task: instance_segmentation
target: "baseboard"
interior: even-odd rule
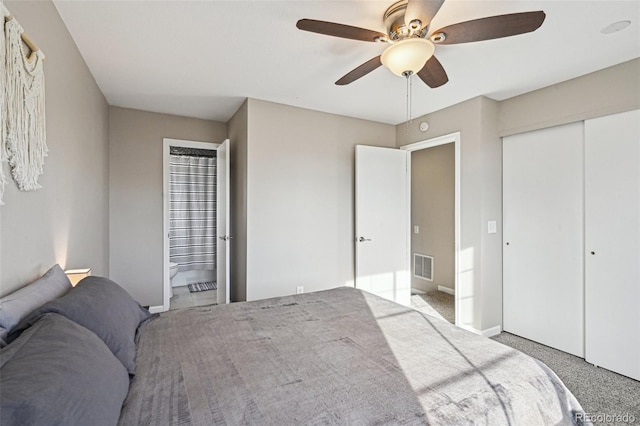
[[[489,337],[495,336],[501,333],[502,329],[500,325],[493,327],[483,330],[481,333],[482,336]]]
[[[502,330],[501,326],[497,326],[493,327],[483,330],[479,330],[474,328],[470,326],[459,326],[459,327],[476,334],[486,337],[491,337],[500,334]]]
[[[453,289],[446,287],[438,285],[438,290],[451,295],[455,295],[455,293],[454,289]]]
[[[150,306],[149,308],[149,312],[153,314],[156,313],[164,312],[164,308],[163,305],[158,305],[160,306]]]

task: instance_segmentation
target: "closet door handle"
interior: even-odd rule
[[[233,238],[233,236],[219,236],[220,240],[225,241],[227,241]]]
[[[358,241],[361,242],[371,241],[371,239],[366,238],[362,236],[360,237],[359,237]]]

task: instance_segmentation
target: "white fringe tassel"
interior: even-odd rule
[[[10,14],[3,4],[0,4],[0,59],[0,82],[3,88],[0,92],[0,205],[4,205],[3,200],[3,196],[6,183],[6,178],[4,172],[4,165],[7,161],[8,158],[6,149],[5,136],[7,128],[6,119],[6,104],[5,97],[6,97],[4,88],[5,84],[6,68],[5,41],[5,17]]]
[[[6,151],[13,178],[17,184],[19,189],[24,191],[35,190],[42,187],[38,184],[38,178],[43,172],[44,159],[47,155],[46,136],[45,101],[45,91],[43,66],[44,54],[40,51],[35,52],[35,59],[31,62],[26,58],[22,46],[21,35],[23,31],[18,22],[14,19],[5,24],[6,65],[5,74],[5,108],[7,128],[5,136]]]

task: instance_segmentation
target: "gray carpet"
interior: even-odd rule
[[[445,320],[451,323],[455,323],[455,307],[454,296],[438,290],[435,290],[420,294],[415,294],[411,296],[411,307],[422,312]]]
[[[586,413],[599,416],[609,415],[609,421],[595,422],[594,424],[629,424],[632,422],[617,421],[611,416],[627,414],[635,418],[635,424],[640,424],[640,382],[612,372],[602,368],[597,368],[580,358],[509,333],[504,332],[492,339],[525,353],[543,362],[554,371],[571,391],[581,404]]]

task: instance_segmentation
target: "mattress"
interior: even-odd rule
[[[542,363],[514,349],[456,327],[445,321],[356,289],[344,288],[265,300],[169,311],[144,324],[139,332],[136,372],[120,417],[120,425],[355,424],[514,425],[576,424],[576,413],[584,413],[576,399],[552,371]]]

